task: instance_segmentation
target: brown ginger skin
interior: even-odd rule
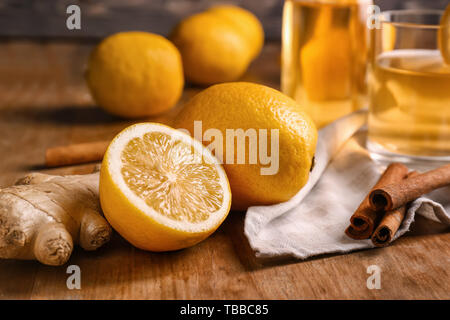
[[[0,258],[11,259],[35,259],[44,264],[56,266],[65,264],[71,255],[74,244],[79,244],[84,250],[95,250],[110,240],[112,230],[110,226],[101,214],[98,191],[99,178],[98,173],[85,175],[63,176],[55,176],[37,173],[33,173],[21,179],[13,186],[0,190]]]

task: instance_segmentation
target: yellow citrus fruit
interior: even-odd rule
[[[239,30],[242,35],[250,45],[252,53],[251,56],[253,58],[259,55],[264,43],[264,33],[263,28],[260,22],[256,16],[249,11],[237,6],[229,5],[219,5],[213,7],[208,10],[208,12],[220,15],[225,19],[229,19],[230,22],[234,23]]]
[[[443,58],[446,64],[450,64],[450,6],[449,4],[446,8],[444,13],[441,19],[438,37],[438,41],[440,50]]]
[[[193,83],[204,85],[221,82],[231,81],[241,77],[248,67],[250,60],[249,46],[231,23],[214,15],[205,13],[200,13],[187,18],[178,25],[172,34],[170,38],[180,51],[182,56],[184,70],[187,80]]]
[[[108,148],[103,161],[100,174],[100,201],[105,216],[115,230],[136,247],[152,251],[168,251],[189,247],[203,240],[216,230],[226,217],[229,211],[231,202],[231,193],[225,171],[216,158],[200,143],[187,134],[164,125],[153,123],[140,123],[127,128],[115,137]]]
[[[263,34],[262,28],[257,19],[251,13],[236,7],[227,6],[215,8],[191,16],[181,21],[172,32],[170,38],[181,52],[186,79],[193,83],[204,85],[237,80],[244,74],[252,60],[261,50]]]
[[[201,121],[203,134],[202,139],[203,143],[211,148],[217,157],[222,160],[229,179],[233,197],[233,209],[243,210],[253,205],[265,205],[277,203],[288,200],[304,186],[308,179],[313,160],[317,138],[317,130],[312,120],[295,101],[276,90],[262,85],[243,82],[234,82],[215,85],[204,90],[191,99],[185,106],[175,120],[174,127],[187,129],[191,134],[197,138],[194,121]],[[222,142],[217,142],[217,145],[223,144],[218,153],[211,145],[214,139],[206,137],[208,132],[220,131]],[[237,133],[239,129],[248,134],[244,141],[233,138],[231,130]],[[257,136],[257,142],[252,144],[252,152],[250,148],[250,136]],[[270,155],[272,159],[264,159],[261,154]],[[243,161],[239,161],[239,153],[245,156]]]
[[[173,107],[181,96],[184,84],[182,61],[179,51],[170,41],[159,35],[143,32],[121,32],[108,37],[101,42],[93,51],[89,59],[86,77],[88,85],[95,100],[101,107],[112,114],[127,118],[135,118],[149,116],[161,113]]]

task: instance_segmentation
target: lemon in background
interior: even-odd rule
[[[243,82],[231,82],[212,86],[204,90],[192,98],[184,107],[175,120],[174,127],[187,129],[194,136],[194,121],[201,121],[203,133],[209,129],[220,130],[223,140],[223,155],[217,155],[223,160],[225,170],[229,179],[233,198],[232,208],[238,210],[244,210],[250,206],[257,205],[267,205],[287,201],[299,191],[307,182],[313,161],[317,139],[317,130],[312,120],[300,106],[292,99],[274,89],[261,85]],[[227,145],[227,131],[241,129],[245,131],[252,129],[259,133],[261,129],[265,129],[267,133],[267,141],[261,141],[267,145],[267,154],[271,151],[272,129],[278,129],[278,147],[271,156],[274,161],[278,160],[278,171],[267,174],[262,174],[261,168],[270,168],[270,164],[261,163],[261,155],[256,163],[251,164],[249,160],[249,146],[248,138],[244,145],[238,145],[237,138],[234,144],[234,163],[227,162],[227,150],[233,146]],[[245,152],[245,163],[239,164],[236,160],[238,149]],[[203,140],[204,145],[209,145],[213,141]],[[258,137],[258,154],[262,143]]]
[[[234,81],[241,77],[247,69],[252,60],[258,55],[261,49],[264,37],[262,28],[257,18],[247,11],[238,7],[230,6],[219,6],[186,18],[179,23],[172,32],[170,38],[181,52],[186,79],[190,82],[202,85],[208,85],[216,83]]]
[[[246,40],[249,44],[251,48],[251,57],[252,59],[259,55],[264,43],[264,33],[263,28],[260,22],[256,16],[249,11],[239,7],[231,5],[220,5],[212,7],[208,11],[208,12],[220,15],[225,19],[227,19],[237,27],[242,35]]]
[[[158,35],[144,32],[122,32],[107,37],[94,49],[89,58],[86,79],[92,95],[98,105],[111,114],[127,118],[136,118],[154,115],[164,112],[172,108],[181,96],[184,84],[182,63],[180,53],[172,43],[163,37]]]

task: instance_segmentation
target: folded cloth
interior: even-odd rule
[[[366,111],[359,111],[340,119],[320,130],[315,158],[316,162],[307,184],[289,201],[275,205],[250,207],[247,211],[245,219],[244,232],[256,255],[260,257],[269,257],[290,255],[302,259],[321,254],[345,252],[374,247],[370,240],[354,240],[346,236],[344,232],[351,216],[376,182],[385,168],[383,164],[373,161],[365,147],[365,131],[361,129],[366,121]],[[401,226],[393,238],[396,239],[408,231],[416,213],[435,221],[450,225],[450,188],[444,188],[433,192],[413,202],[410,207]]]

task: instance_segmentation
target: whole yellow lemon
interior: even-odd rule
[[[232,193],[232,209],[242,210],[254,205],[266,205],[286,201],[296,194],[307,182],[313,162],[317,137],[317,130],[312,120],[295,101],[276,90],[262,85],[243,82],[232,82],[212,86],[199,93],[188,102],[175,120],[174,127],[186,129],[195,137],[203,142],[222,161],[229,180]],[[201,130],[199,137],[199,126]]]
[[[145,32],[122,32],[110,36],[105,39],[94,49],[89,58],[86,79],[92,95],[99,106],[112,114],[127,118],[136,118],[154,115],[164,112],[172,108],[180,98],[184,84],[182,61],[178,49],[168,40],[161,36]]]
[[[172,32],[170,38],[181,52],[186,79],[190,82],[202,85],[207,85],[224,82],[234,81],[240,78],[247,69],[250,63],[260,52],[263,42],[264,34],[261,25],[255,16],[243,9],[232,6],[220,6],[189,17],[180,22]]]
[[[184,70],[186,78],[189,82],[204,85],[235,80],[243,75],[251,61],[249,47],[245,40],[239,33],[232,23],[226,20],[222,19],[216,15],[205,13],[200,13],[187,18],[180,23],[175,29],[170,38],[180,51],[182,56]]]
[[[242,35],[251,46],[251,57],[254,58],[259,55],[264,43],[264,31],[262,25],[258,19],[254,14],[249,11],[237,6],[229,5],[220,5],[212,7],[208,11],[208,12],[220,15],[225,19],[227,19],[237,27]]]

